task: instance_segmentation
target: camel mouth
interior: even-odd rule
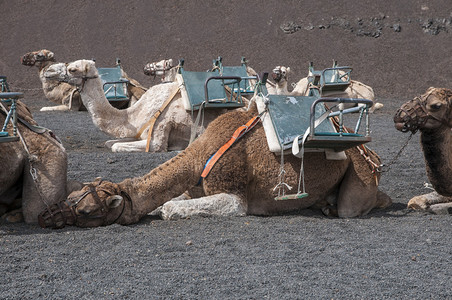
[[[160,63],[149,63],[145,65],[144,70],[144,74],[148,76],[164,76],[166,72],[170,70],[174,67],[172,59],[168,59],[170,60],[164,60],[163,63],[159,62]]]
[[[147,64],[146,64],[144,68],[144,74],[148,76],[155,76],[156,74],[156,72],[151,63]]]
[[[63,228],[67,225],[75,225],[77,218],[75,212],[72,206],[66,201],[62,201],[52,205],[43,211],[38,215],[38,223],[41,228],[59,229]]]
[[[420,128],[421,124],[425,123],[423,119],[421,120],[415,121],[417,120],[411,118],[406,114],[403,113],[403,111],[399,110],[396,114],[393,119],[395,128],[399,131],[406,133],[406,132],[410,132],[414,135]]]
[[[278,71],[273,71],[272,73],[272,77],[275,82],[277,82],[281,81],[282,77],[282,73]]]
[[[406,126],[408,125],[402,122],[397,122],[396,124],[395,122],[395,128],[399,131],[404,132],[413,131],[411,130],[410,130],[409,126]],[[416,133],[414,132],[418,130],[416,130],[412,133]]]
[[[34,55],[26,54],[25,55],[21,57],[21,64],[23,65],[30,66],[34,66],[36,63],[36,59]]]

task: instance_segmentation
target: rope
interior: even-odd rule
[[[284,151],[281,151],[281,160],[279,178],[279,182],[273,189],[273,193],[277,188],[278,190],[278,197],[283,196],[285,196],[285,192],[284,187],[286,187],[289,191],[292,190],[292,187],[285,182],[285,176],[284,159]],[[281,192],[282,190],[282,194]]]
[[[29,169],[30,175],[31,175],[36,187],[36,189],[38,192],[41,200],[46,206],[49,211],[50,211],[50,206],[43,193],[39,182],[39,179],[36,168],[34,167],[34,163],[38,161],[38,157],[36,155],[32,155],[30,152],[28,147],[19,129],[17,129],[17,132],[26,152],[27,152],[28,158],[30,165],[30,171]]]

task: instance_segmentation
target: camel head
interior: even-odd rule
[[[161,76],[163,82],[164,81],[172,81],[175,79],[173,78],[167,78],[168,76],[169,71],[175,67],[175,66],[172,59],[166,59],[158,62],[152,62],[145,65],[144,70],[144,74],[149,76],[153,76],[154,78],[157,76]],[[171,74],[169,75],[173,76],[175,75]]]
[[[50,207],[42,212],[38,218],[40,226],[44,228],[62,228],[66,225],[72,225],[80,227],[94,227],[110,225],[117,222],[123,214],[125,210],[126,202],[131,202],[130,198],[127,193],[120,190],[117,184],[113,183],[98,178],[94,181],[84,186],[81,190],[72,192],[67,199]]]
[[[423,95],[405,103],[401,107],[396,113],[394,117],[395,128],[403,132],[411,131],[413,134],[419,130],[435,130],[443,126],[446,126],[452,129],[452,90],[444,88],[435,88],[431,87]]]
[[[32,66],[37,66],[40,70],[49,64],[56,61],[55,60],[54,53],[48,50],[45,49],[41,50],[27,53],[21,57],[21,62],[23,65]]]
[[[64,63],[57,63],[50,66],[45,70],[43,74],[46,79],[49,80],[64,81],[68,81],[67,69],[67,65]]]
[[[290,67],[278,66],[277,66],[273,69],[272,73],[272,77],[274,81],[278,84],[283,84],[288,82],[288,75],[290,72]]]
[[[95,67],[95,62],[91,60],[78,60],[68,64],[60,63],[54,64],[48,67],[46,71],[43,73],[45,78],[51,80],[56,80],[66,82],[72,85],[81,86],[86,79],[95,78],[99,77],[97,69]]]

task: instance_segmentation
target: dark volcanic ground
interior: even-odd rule
[[[195,218],[177,221],[163,221],[150,216],[133,226],[114,225],[95,229],[66,228],[59,230],[46,230],[23,224],[0,224],[0,251],[1,266],[0,299],[255,299],[289,299],[304,298],[339,299],[361,298],[370,299],[446,299],[452,296],[451,232],[452,222],[451,216],[438,216],[406,210],[406,204],[413,195],[429,192],[421,150],[416,135],[397,161],[383,174],[380,186],[395,202],[390,208],[373,212],[367,217],[352,219],[326,218],[316,211],[308,210],[283,216],[231,218]],[[119,56],[127,73],[145,85],[157,83],[141,73],[145,62],[168,58],[185,58],[188,70],[203,70],[209,68],[213,58],[223,55],[225,64],[238,64],[241,56],[246,56],[257,71],[269,70],[276,65],[287,65],[293,69],[293,82],[306,75],[309,60],[319,68],[329,67],[333,59],[354,68],[354,78],[374,87],[378,101],[386,104],[383,109],[372,116],[372,146],[388,164],[409,137],[394,130],[392,116],[401,103],[425,91],[428,86],[450,87],[452,34],[451,23],[452,2],[447,1],[344,1],[333,7],[329,1],[245,1],[216,2],[210,1],[172,1],[160,2],[128,1],[89,2],[81,1],[0,1],[1,23],[4,33],[1,40],[0,73],[7,76],[14,91],[25,91],[25,101],[32,109],[39,124],[53,130],[62,140],[68,151],[70,179],[89,181],[98,176],[115,181],[144,174],[175,154],[110,153],[102,145],[109,138],[95,128],[86,112],[44,113],[39,108],[50,104],[43,97],[36,71],[20,65],[19,57],[26,52],[46,48],[55,52],[60,62],[94,57],[100,66],[111,66]]]

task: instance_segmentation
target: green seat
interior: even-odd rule
[[[313,133],[307,137],[304,146],[306,148],[318,148],[323,149],[328,148],[338,152],[371,141],[371,137],[355,133],[338,132],[328,117],[312,130],[312,122],[325,114],[329,114],[324,105],[317,105],[323,98],[319,99],[318,97],[311,96],[296,96],[274,95],[268,95],[269,101],[268,106],[268,110],[277,138],[284,151],[291,148],[294,140],[297,136],[302,136],[309,128]]]
[[[185,88],[192,110],[197,110],[201,108],[201,105],[205,105],[206,108],[234,108],[243,107],[244,105],[240,96],[240,93],[231,93],[228,91],[233,91],[238,88],[241,78],[236,76],[221,76],[216,72],[200,72],[186,71],[182,68],[180,68],[180,73],[182,77]]]
[[[103,85],[104,93],[108,101],[124,101],[129,100],[127,93],[127,85],[129,81],[123,78],[122,77],[121,67],[118,65],[117,67],[109,68],[98,68],[99,75],[102,81]]]
[[[2,128],[0,132],[0,143],[18,141],[19,137],[17,133],[17,117],[16,104],[16,100],[23,97],[23,93],[17,92],[0,92],[0,98],[1,102],[6,103],[11,105],[9,111],[7,112],[2,109],[0,112],[6,115],[5,121]],[[7,130],[8,122],[11,122],[13,126],[13,135],[10,135]],[[6,76],[5,78],[4,77],[6,83]]]
[[[352,67],[338,67],[336,62],[334,62],[333,67],[325,69],[321,71],[316,71],[313,69],[313,65],[311,62],[309,69],[311,76],[311,83],[322,91],[324,92],[329,91],[345,91],[349,86],[351,82],[351,77]]]
[[[253,94],[254,92],[254,88],[250,83],[250,79],[255,79],[255,77],[250,77],[247,73],[246,66],[244,65],[240,65],[242,66],[223,66],[223,76],[237,76],[242,78],[242,79],[239,85],[241,94]],[[237,92],[236,90],[233,92]]]

